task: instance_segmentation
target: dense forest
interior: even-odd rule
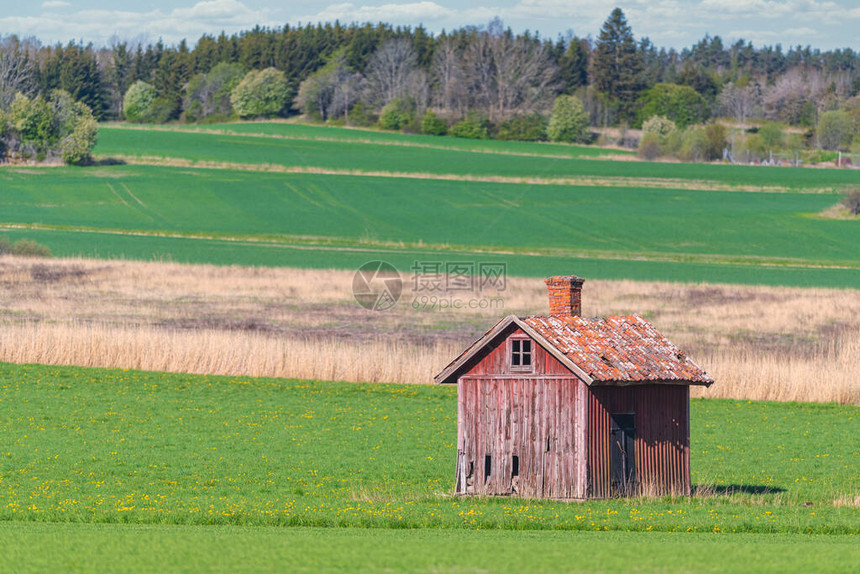
[[[755,46],[742,40],[728,45],[718,36],[709,36],[681,51],[657,47],[647,38],[636,38],[621,9],[613,10],[596,38],[564,37],[549,39],[531,33],[515,34],[496,19],[484,27],[468,27],[432,35],[424,27],[334,23],[270,29],[259,27],[233,35],[202,36],[194,43],[135,45],[119,41],[105,47],[74,43],[44,47],[37,39],[6,36],[0,43],[0,111],[8,111],[17,95],[48,100],[57,89],[66,92],[76,101],[86,104],[98,120],[215,122],[238,116],[306,114],[311,119],[357,124],[381,123],[383,127],[438,133],[458,126],[467,137],[470,130],[513,139],[544,138],[550,113],[559,96],[574,96],[589,125],[639,127],[651,116],[662,116],[681,128],[721,116],[742,123],[768,121],[814,129],[824,113],[839,114],[839,123],[851,122],[850,134],[839,134],[837,146],[849,146],[860,107],[860,54],[851,49],[822,51],[808,47]],[[269,89],[267,104],[252,102],[256,90]]]

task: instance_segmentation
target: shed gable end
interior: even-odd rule
[[[568,368],[562,364],[537,341],[531,337],[520,328],[512,328],[491,341],[461,370],[460,377],[477,376],[507,376],[521,378],[529,378],[550,375],[574,376]],[[529,365],[517,364],[523,362],[526,356],[529,360]],[[528,345],[528,356],[524,353]]]

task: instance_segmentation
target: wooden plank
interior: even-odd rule
[[[473,394],[473,390],[477,383],[474,381],[461,381],[460,385],[463,389],[464,403],[463,431],[464,463],[467,478],[464,484],[464,493],[472,492],[474,488],[474,470],[475,428],[475,423],[474,418],[476,413]],[[470,477],[469,473],[470,465],[472,473]]]
[[[536,458],[535,462],[536,476],[535,487],[536,497],[545,497],[545,485],[546,461],[545,452],[546,434],[545,381],[536,381],[535,388],[535,423],[534,450]]]
[[[510,381],[511,389],[511,435],[510,442],[511,456],[518,456],[518,473],[522,474],[522,441],[521,436],[522,406],[521,387],[523,382],[519,379],[514,379]],[[520,484],[521,478],[519,475],[511,478],[511,486],[512,494],[521,495],[521,490]]]
[[[455,485],[455,493],[460,494],[465,494],[465,442],[464,438],[465,424],[465,408],[464,397],[465,391],[463,387],[464,383],[461,379],[457,384],[457,455]]]
[[[524,458],[524,466],[525,472],[521,481],[521,485],[523,492],[523,496],[532,497],[536,496],[536,488],[535,488],[537,473],[536,468],[536,458],[534,450],[535,420],[535,384],[525,384],[523,387],[523,437],[522,435]]]

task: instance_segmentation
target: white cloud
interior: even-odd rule
[[[808,27],[801,27],[799,28],[790,28],[785,30],[784,33],[786,36],[793,37],[816,37],[820,36],[819,31]]]
[[[738,29],[729,31],[725,34],[725,38],[731,40],[743,39],[759,46],[766,45],[782,44],[785,47],[800,44],[806,44],[817,38],[822,38],[822,33],[818,30],[807,27],[791,28],[783,30],[749,29]]]
[[[189,8],[178,8],[173,10],[170,15],[171,17],[185,20],[191,20],[199,22],[232,22],[240,20],[254,19],[259,13],[252,10],[236,0],[206,0],[200,2]]]
[[[700,7],[709,17],[725,19],[742,17],[763,19],[786,18],[838,22],[839,15],[845,10],[836,3],[826,0],[822,1],[814,0],[702,0]]]
[[[332,4],[316,14],[301,19],[307,22],[332,22],[337,19],[343,22],[405,22],[416,24],[426,21],[436,21],[453,15],[453,11],[431,1],[422,1],[405,4],[387,4],[376,6],[360,6],[350,3]]]
[[[21,35],[34,35],[45,43],[64,42],[74,38],[97,44],[106,44],[111,37],[128,38],[145,38],[149,41],[161,38],[168,43],[175,43],[184,38],[194,42],[204,33],[217,34],[223,30],[229,33],[252,28],[257,25],[276,26],[282,23],[271,18],[270,10],[253,10],[237,0],[203,0],[189,7],[176,8],[167,12],[158,9],[146,11],[116,10],[82,10],[61,14],[45,12],[38,16],[22,17],[0,17],[0,28]]]
[[[587,0],[523,0],[508,11],[512,14],[544,18],[571,19],[601,15],[604,20],[611,10],[607,5]]]
[[[713,17],[722,18],[734,18],[740,16],[746,17],[769,18],[779,17],[791,12],[791,2],[782,2],[774,0],[703,0],[700,5],[702,9],[710,13]]]
[[[41,4],[41,7],[47,9],[68,7],[72,5],[70,3],[62,0],[47,0]]]

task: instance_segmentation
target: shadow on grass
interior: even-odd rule
[[[775,494],[787,491],[780,487],[760,485],[741,485],[735,484],[724,485],[702,484],[692,486],[692,496],[730,496],[736,494],[747,494],[758,495]]]

